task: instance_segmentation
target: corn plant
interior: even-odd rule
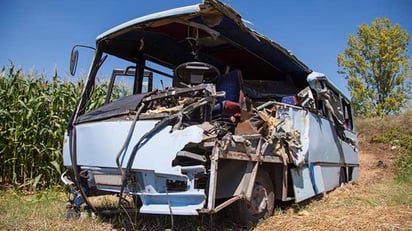
[[[9,184],[23,189],[34,190],[38,187],[46,187],[59,183],[59,178],[62,168],[62,144],[64,131],[68,120],[75,107],[78,98],[84,85],[83,81],[76,82],[66,81],[60,81],[56,72],[51,80],[34,73],[24,76],[20,69],[16,70],[12,63],[7,70],[3,68],[0,73],[0,184]],[[107,85],[100,84],[95,87],[94,97],[89,104],[87,108],[96,108],[103,103]]]

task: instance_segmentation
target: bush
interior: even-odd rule
[[[402,150],[396,159],[394,163],[395,168],[397,169],[397,173],[396,178],[401,181],[408,182],[412,182],[412,154],[411,150]]]
[[[412,113],[407,111],[404,115],[399,115],[397,119],[395,116],[389,117],[384,119],[382,125],[381,131],[378,133],[373,135],[370,140],[371,143],[379,143],[388,144],[399,150],[396,158],[394,161],[394,165],[396,172],[396,179],[402,181],[412,181],[412,130],[411,123]]]

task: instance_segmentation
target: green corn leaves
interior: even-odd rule
[[[0,184],[9,184],[29,190],[58,184],[62,168],[62,146],[63,136],[67,121],[75,107],[84,85],[83,80],[75,83],[68,81],[59,81],[56,72],[52,80],[32,73],[25,76],[11,64],[7,70],[3,68],[0,73]],[[103,103],[106,86],[98,85],[95,89],[98,94],[97,100],[91,101],[92,106],[97,107]]]

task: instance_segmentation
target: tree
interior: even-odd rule
[[[412,75],[410,72],[410,60],[408,54],[408,46],[410,39],[409,34],[401,28],[399,24],[391,25],[391,22],[387,17],[378,18],[369,25],[363,24],[358,27],[358,31],[356,35],[349,34],[348,43],[349,47],[345,48],[344,52],[338,55],[337,59],[340,69],[338,73],[342,74],[348,82],[348,89],[352,97],[354,111],[356,115],[367,116],[381,116],[387,114],[398,113],[408,106],[411,99],[411,85]]]

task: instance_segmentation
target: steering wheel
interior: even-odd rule
[[[220,75],[220,70],[219,72],[218,68],[213,65],[203,62],[188,62],[180,64],[176,67],[174,72],[178,79],[185,83],[193,84],[208,83],[214,82]]]

